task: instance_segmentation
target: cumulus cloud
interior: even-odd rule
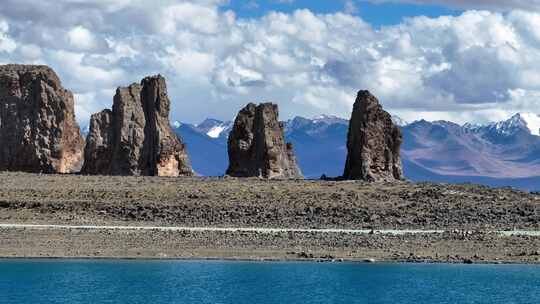
[[[9,53],[14,51],[16,47],[16,43],[8,36],[9,26],[7,22],[3,20],[0,20],[0,52],[7,52]]]
[[[82,26],[76,26],[69,30],[66,34],[67,43],[72,47],[78,50],[85,51],[91,51],[99,49],[101,44],[102,47],[107,47],[104,41],[99,42],[94,35],[89,30]]]
[[[370,2],[377,3],[405,3],[416,4],[441,5],[461,9],[487,9],[505,11],[518,9],[529,10],[540,10],[540,0],[369,0]]]
[[[167,77],[174,119],[195,122],[209,116],[228,120],[247,102],[273,101],[279,103],[283,119],[298,115],[312,116],[322,113],[348,116],[358,89],[372,90],[390,111],[408,120],[419,118],[482,121],[501,117],[517,111],[539,111],[540,89],[540,14],[516,10],[506,13],[483,11],[468,11],[456,17],[446,16],[437,18],[417,17],[408,19],[400,24],[376,29],[361,19],[344,12],[320,15],[304,9],[288,13],[271,12],[257,19],[238,19],[234,12],[222,10],[223,0],[162,0],[158,4],[137,0],[100,0],[91,2],[79,0],[45,0],[34,4],[31,0],[5,0],[7,4],[0,13],[0,62],[15,62],[49,64],[59,73],[65,85],[76,93],[77,115],[84,124],[90,114],[111,105],[114,88],[136,82],[146,75],[161,73]],[[64,19],[50,11],[70,12]]]

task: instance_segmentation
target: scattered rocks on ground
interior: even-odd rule
[[[0,70],[0,141],[2,145],[0,149],[0,171],[19,171],[41,173],[68,173],[80,170],[82,164],[84,141],[80,133],[79,127],[75,119],[73,94],[62,86],[60,79],[52,69],[46,66],[24,65],[1,65]]]
[[[351,229],[372,230],[372,233],[328,233],[287,231],[271,233],[240,231],[122,231],[82,229],[70,231],[58,229],[0,229],[0,256],[31,256],[42,254],[53,256],[81,256],[99,252],[99,256],[176,257],[222,257],[226,253],[232,256],[271,258],[278,256],[295,259],[326,260],[373,258],[377,261],[440,262],[461,263],[470,258],[474,263],[515,261],[537,263],[539,258],[540,236],[512,236],[492,232],[506,230],[540,230],[540,202],[535,195],[511,189],[496,189],[475,185],[454,185],[404,182],[370,183],[358,181],[267,180],[255,178],[168,178],[137,176],[46,175],[5,172],[0,174],[0,219],[1,223],[117,226],[239,227],[310,229]],[[382,229],[411,230],[445,230],[443,233],[404,234],[396,235],[380,233]]]
[[[535,195],[509,189],[495,189],[474,185],[451,185],[401,182],[383,183],[370,183],[359,181],[268,180],[255,178],[176,178],[68,175],[44,175],[21,173],[0,173],[0,222],[21,222],[28,220],[34,223],[52,222],[62,223],[69,219],[77,220],[80,224],[118,222],[144,222],[150,225],[179,226],[217,226],[240,227],[338,228],[372,230],[375,236],[382,229],[414,229],[443,230],[451,232],[449,237],[464,241],[484,239],[488,236],[477,231],[510,230],[540,230],[540,202]],[[498,200],[499,196],[506,196],[507,200]]]
[[[444,234],[415,235],[373,235],[342,233],[287,232],[263,233],[236,231],[174,231],[142,230],[54,229],[39,229],[7,228],[1,227],[0,232],[0,257],[117,257],[140,258],[226,258],[259,260],[294,259],[322,262],[336,262],[346,260],[352,260],[373,263],[391,261],[417,263],[441,262],[448,263],[505,263],[509,262],[530,263],[539,263],[538,258],[518,254],[540,245],[540,237],[508,237],[492,236],[486,240],[464,241],[456,240]],[[468,258],[474,252],[474,257]]]

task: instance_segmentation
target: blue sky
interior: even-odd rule
[[[436,17],[448,15],[458,15],[463,11],[437,5],[426,5],[395,3],[371,3],[367,1],[314,0],[296,0],[292,1],[274,0],[258,0],[254,1],[242,0],[230,0],[229,4],[221,8],[235,11],[238,17],[243,18],[258,18],[265,15],[271,11],[290,13],[298,9],[308,9],[315,13],[320,13],[324,14],[345,11],[360,17],[375,27],[399,24],[405,18],[419,16]],[[347,9],[347,2],[354,5]]]

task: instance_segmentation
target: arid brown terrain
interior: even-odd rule
[[[73,257],[220,258],[271,258],[302,259],[339,258],[357,260],[372,258],[379,260],[416,261],[474,261],[536,262],[540,257],[540,236],[504,236],[498,233],[503,230],[540,230],[540,195],[505,189],[494,189],[473,185],[415,184],[406,182],[378,183],[323,181],[288,181],[252,179],[187,177],[181,178],[89,176],[75,175],[43,175],[19,173],[1,173],[0,178],[0,224],[36,224],[59,225],[257,228],[300,229],[373,229],[374,233],[295,231],[262,232],[256,231],[187,231],[88,229],[61,229],[0,227],[0,256],[8,257],[33,256]],[[436,230],[440,232],[396,235],[375,232],[383,229],[402,230]]]

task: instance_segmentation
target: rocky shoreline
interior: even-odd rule
[[[405,182],[377,183],[297,180],[287,181],[256,179],[182,177],[184,178],[59,175],[45,175],[22,173],[0,173],[0,224],[94,225],[99,226],[150,226],[312,229],[352,229],[443,230],[447,232],[396,235],[343,233],[289,232],[260,233],[255,231],[162,231],[67,229],[44,229],[0,228],[0,257],[162,258],[330,261],[334,260],[355,261],[482,263],[539,263],[540,236],[506,236],[489,232],[508,230],[540,231],[540,195],[508,189],[495,189],[473,185],[420,184]]]
[[[148,231],[82,230],[10,229],[2,228],[0,232],[0,257],[7,258],[110,258],[137,259],[210,259],[272,261],[360,262],[441,263],[492,264],[515,263],[540,264],[540,243],[540,237],[517,236],[507,237],[481,233],[463,237],[452,233],[438,234],[372,235],[364,235],[340,233],[331,234],[311,233],[278,233],[189,231],[179,232]]]

